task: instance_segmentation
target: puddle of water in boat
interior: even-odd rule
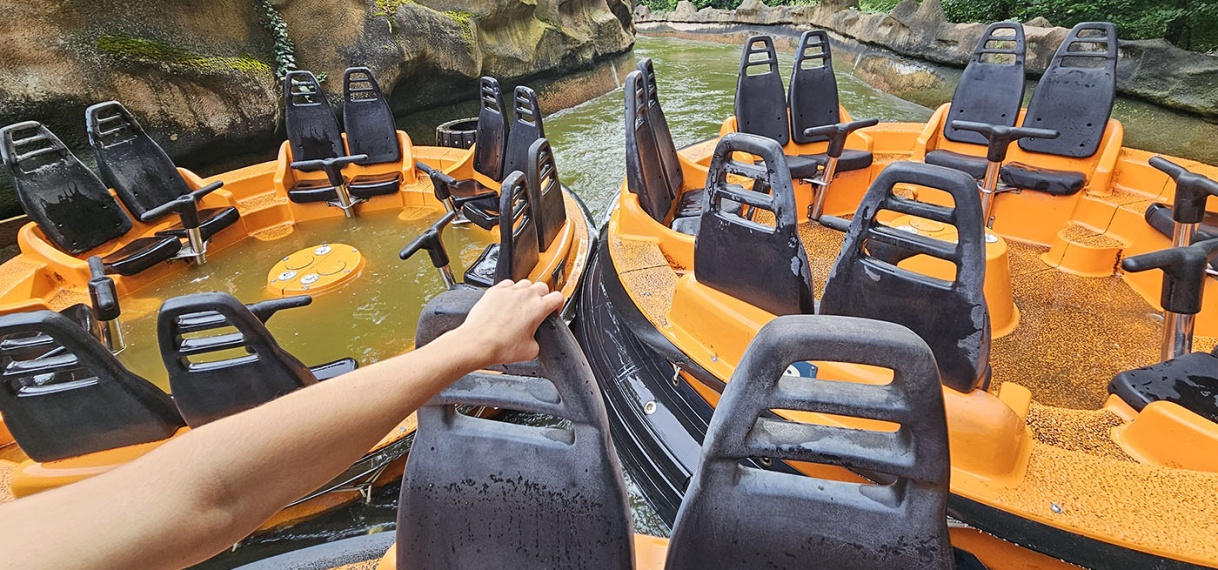
[[[251,238],[209,255],[207,264],[189,267],[184,274],[141,289],[132,297],[124,300],[124,328],[129,347],[119,357],[128,368],[168,390],[165,370],[156,341],[156,317],[160,304],[169,297],[198,292],[217,291],[228,292],[247,304],[280,296],[267,289],[267,274],[281,258],[301,249],[326,243],[340,243],[356,247],[366,260],[360,275],[338,289],[317,295],[309,306],[279,312],[266,324],[282,347],[310,366],[350,356],[366,365],[405,351],[413,342],[417,320],[423,305],[444,289],[438,274],[423,254],[404,262],[398,258],[398,251],[428,227],[432,219],[402,221],[396,211],[370,213],[350,220],[340,219],[320,220],[299,224],[294,232],[280,239],[265,242]],[[454,272],[464,271],[464,260],[474,260],[491,238],[487,232],[469,225],[451,226],[445,233],[445,242],[454,261]]]

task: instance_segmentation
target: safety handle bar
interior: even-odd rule
[[[427,251],[434,267],[441,268],[450,265],[449,258],[441,239],[443,231],[456,217],[456,212],[446,212],[444,216],[406,246],[399,254],[400,259],[407,260],[423,249]]]
[[[291,168],[298,170],[321,170],[326,173],[329,183],[335,186],[343,184],[344,182],[341,171],[343,167],[348,165],[366,160],[369,157],[365,154],[352,155],[310,160],[296,161],[291,163]]]
[[[1163,284],[1161,298],[1161,304],[1166,312],[1192,315],[1200,312],[1208,264],[1218,253],[1218,239],[1197,242],[1189,246],[1176,247],[1125,258],[1121,263],[1123,270],[1133,273],[1159,269],[1163,272]]]
[[[279,311],[289,309],[310,305],[313,299],[308,295],[298,295],[276,299],[272,299],[246,305],[247,309],[256,317],[265,324],[271,317]]]
[[[114,280],[106,274],[104,264],[100,256],[92,256],[87,259],[91,276],[88,287],[91,303],[91,311],[95,319],[101,321],[109,321],[118,318],[121,312],[118,299],[118,294]]]
[[[1156,155],[1148,160],[1151,166],[1167,174],[1176,184],[1175,198],[1172,213],[1173,220],[1179,223],[1190,224],[1200,223],[1204,218],[1207,198],[1212,195],[1218,196],[1218,183],[1202,175],[1190,172],[1183,167]]]
[[[1047,129],[1005,126],[971,121],[951,120],[950,125],[953,129],[975,132],[986,138],[989,143],[987,151],[987,161],[992,162],[1001,162],[1005,160],[1007,151],[1010,144],[1020,139],[1027,138],[1055,139],[1060,137],[1060,131]]]
[[[198,208],[197,204],[206,196],[223,187],[224,181],[215,181],[189,193],[180,196],[166,203],[145,212],[139,219],[144,223],[150,223],[171,212],[179,214],[184,229],[191,229],[199,227]]]
[[[829,145],[826,153],[827,157],[839,158],[843,152],[845,142],[849,134],[859,129],[874,126],[879,123],[879,118],[873,118],[808,128],[804,130],[804,137],[825,136],[829,138]]]

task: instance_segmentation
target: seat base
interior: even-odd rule
[[[977,179],[984,178],[988,163],[985,157],[964,154],[942,149],[926,152],[924,163],[945,167],[964,172]]]
[[[1029,165],[1013,162],[1003,166],[1000,173],[1000,178],[1003,183],[1013,187],[1041,192],[1057,196],[1069,196],[1077,193],[1085,186],[1087,179],[1085,175],[1079,172],[1044,169]]]
[[[207,240],[220,231],[236,222],[239,218],[239,214],[236,208],[232,207],[199,210],[199,217],[200,223],[199,228],[203,239]],[[170,236],[181,239],[187,239],[187,231],[180,222],[156,233],[160,236]]]
[[[171,236],[158,236],[135,239],[120,249],[107,255],[102,258],[106,273],[127,276],[133,276],[161,262],[171,260],[181,249],[182,245],[179,238]]]
[[[1214,422],[1218,422],[1218,358],[1209,353],[1190,353],[1165,362],[1123,372],[1115,376],[1108,386],[1109,393],[1116,395],[1136,410],[1141,410],[1151,402],[1163,400],[1175,403]]]
[[[788,167],[793,179],[810,179],[815,178],[828,159],[826,154],[786,155]],[[870,167],[873,161],[872,153],[865,151],[846,149],[839,158],[835,172],[844,172],[864,169]]]
[[[500,251],[500,244],[496,243],[487,246],[483,251],[478,258],[466,271],[464,275],[464,283],[474,285],[481,287],[492,287],[495,283],[496,273]]]
[[[318,180],[302,180],[297,182],[295,186],[288,190],[288,196],[291,201],[297,203],[306,203],[327,202],[332,201],[337,199],[337,193],[335,187],[326,180],[320,179]]]
[[[386,174],[358,176],[352,178],[348,184],[348,189],[352,196],[363,198],[393,194],[400,190],[402,177],[400,172],[391,172]]]

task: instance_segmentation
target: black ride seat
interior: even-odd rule
[[[310,71],[296,70],[288,73],[284,80],[285,122],[292,162],[318,160],[346,156],[341,132],[334,114],[315,76]],[[299,203],[328,202],[337,200],[337,190],[328,179],[298,180],[288,191],[289,200]],[[391,181],[378,176],[360,181],[358,177],[349,182],[348,188],[353,197],[365,198],[397,192],[400,184],[400,172]],[[345,84],[345,97],[370,97],[371,105],[378,101],[385,106],[384,99],[370,74],[367,82],[351,80],[350,72],[346,77],[352,83],[360,83],[354,93],[348,93]],[[381,117],[382,111],[372,107],[368,115]]]
[[[368,158],[355,164],[363,165],[398,163],[402,160],[402,150],[399,144],[397,130],[392,111],[370,69],[366,67],[352,67],[345,70],[344,77],[343,123],[348,148],[351,155],[365,154]],[[364,197],[391,194],[399,190],[402,181],[400,169],[382,174],[354,176],[347,185],[354,196]]]
[[[93,172],[77,159],[58,138],[40,123],[29,121],[7,126],[0,130],[0,155],[10,172],[17,195],[25,211],[52,244],[71,255],[81,254],[126,235],[133,227],[132,220]],[[174,257],[182,247],[179,239],[167,236],[130,239],[127,245],[102,257],[107,272],[130,276]]]
[[[643,89],[645,97],[647,121],[652,131],[655,145],[670,195],[675,197],[679,195],[678,212],[685,212],[685,216],[701,214],[702,201],[696,196],[690,193],[681,193],[684,183],[683,172],[672,135],[659,99],[657,82],[653,61],[649,58],[644,58],[637,63],[637,69],[642,75]]]
[[[778,317],[759,330],[725,388],[708,427],[699,464],[676,517],[665,567],[671,570],[700,569],[923,568],[982,567],[972,555],[951,549],[946,522],[946,506],[950,488],[950,465],[945,411],[934,356],[926,343],[909,329],[895,324],[856,318],[806,315]],[[895,380],[887,385],[784,376],[789,364],[811,360],[862,364],[892,369]],[[875,484],[851,482],[758,469],[744,462],[759,457],[837,466],[865,474]],[[876,431],[805,423],[777,417],[773,410],[796,410],[895,423],[896,431]]]
[[[651,123],[647,103],[645,79],[640,71],[635,70],[626,75],[624,86],[625,100],[625,118],[627,189],[638,197],[641,206],[656,222],[665,223],[672,208],[673,190],[669,185],[663,166],[663,161],[656,142],[656,132]]]
[[[526,365],[507,367],[504,374],[476,372],[459,379],[418,410],[418,430],[403,479],[397,526],[397,568],[533,568],[628,569],[632,567],[631,519],[621,468],[611,441],[607,415],[595,379],[572,333],[555,313],[542,323],[535,336],[541,350],[536,360]],[[443,292],[423,309],[415,344],[423,346],[462,323],[480,293],[468,290]],[[464,415],[458,407],[493,407],[545,415],[562,420],[559,425],[530,427]]]
[[[526,180],[528,190],[529,202],[534,208],[538,239],[539,251],[546,252],[567,222],[566,208],[553,151],[547,139],[542,138],[533,143],[529,150],[529,163]]]
[[[955,142],[981,145],[980,154],[988,144],[987,139],[977,132],[955,129],[950,123],[955,120],[1014,127],[1022,104],[1024,92],[1026,43],[1022,24],[1013,22],[997,22],[988,26],[974,50],[955,90],[944,122],[943,135],[946,139]],[[944,149],[936,149],[926,153],[925,162],[962,171],[978,179],[984,178],[987,162],[983,152],[980,156],[959,153]]]
[[[167,369],[172,393],[178,409],[191,427],[197,427],[262,404],[300,388],[354,369],[358,363],[349,358],[322,365],[311,369],[280,347],[263,323],[278,309],[305,305],[311,300],[306,296],[267,301],[247,307],[228,293],[212,292],[173,297],[165,302],[159,311],[157,334],[163,361]],[[234,357],[233,350],[242,352]]]
[[[827,141],[827,136],[805,136],[804,131],[810,128],[836,124],[840,122],[839,94],[833,68],[830,42],[826,31],[813,30],[802,33],[789,85],[789,101],[792,140],[798,144]],[[813,178],[828,160],[826,153],[788,156],[787,163],[793,177],[802,179]],[[839,158],[836,171],[841,172],[865,169],[871,166],[873,158],[869,151],[845,149]]]
[[[984,298],[985,246],[980,198],[975,180],[962,172],[923,163],[901,162],[890,165],[877,177],[861,201],[844,240],[841,253],[825,285],[819,308],[820,313],[877,319],[901,324],[913,330],[932,346],[944,385],[966,393],[987,383],[991,335],[988,309]],[[952,243],[885,226],[875,218],[880,211],[909,214],[956,227],[959,242]],[[882,253],[896,249],[904,257],[921,254],[951,262],[956,266],[956,278],[950,282],[897,267],[896,260]],[[895,185],[910,184],[937,189],[951,194],[955,207],[948,207],[902,198],[892,193]]]
[[[499,198],[498,223],[500,238],[499,242],[487,246],[476,261],[465,272],[464,281],[469,284],[488,288],[501,280],[510,279],[514,281],[527,278],[539,260],[539,241],[537,224],[526,177],[523,172],[513,171],[503,181]]]
[[[477,172],[495,181],[501,181],[505,173],[503,168],[506,155],[507,138],[509,131],[506,117],[507,111],[499,82],[491,77],[481,77],[479,84],[479,110],[472,168]],[[449,192],[458,199],[471,197],[483,193],[498,191],[493,188],[487,187],[475,179],[466,179],[449,186]]]
[[[75,322],[61,314],[45,310],[0,316],[0,409],[6,426],[25,453],[34,461],[47,462],[127,446],[164,440],[186,425],[169,396],[148,381],[126,370],[112,354]]]
[[[544,127],[541,113],[536,94],[533,89],[526,86],[517,86],[514,95],[513,121],[507,139],[503,168],[504,175],[517,171],[526,172],[530,163],[529,150],[536,141],[545,137]]]
[[[94,153],[102,179],[112,188],[126,207],[137,219],[145,220],[149,211],[173,201],[193,191],[164,150],[145,132],[131,113],[115,100],[90,106],[86,111],[88,141]],[[197,210],[198,225],[202,238],[206,240],[238,220],[239,214],[235,206]],[[185,239],[187,231],[180,221],[159,233]]]
[[[393,113],[370,68],[365,67],[349,67],[343,75],[342,90],[342,130],[347,133],[347,149],[351,151],[351,155],[369,155],[363,161],[355,162],[361,165],[398,163],[402,161],[402,147],[397,144],[397,123],[393,122]],[[363,174],[352,177],[347,186],[352,195],[364,197],[392,194],[402,187],[402,173],[400,169],[382,174]]]
[[[1026,152],[1077,158],[1092,157],[1100,148],[1115,100],[1117,37],[1115,26],[1110,23],[1085,22],[1075,26],[1060,46],[1033,93],[1022,126],[1052,129],[1061,133],[1057,139],[1030,138],[1022,139],[1017,144]],[[1000,175],[1002,182],[1010,186],[1061,196],[1074,194],[1082,190],[1087,181],[1087,173],[1040,168],[1034,165],[1013,162],[1003,165]]]
[[[708,170],[706,208],[700,217],[700,226],[694,245],[694,274],[697,282],[778,315],[814,312],[814,299],[809,263],[797,231],[798,223],[794,192],[781,147],[773,140],[743,133],[730,133],[722,138],[716,147]],[[775,227],[770,227],[724,210],[727,200],[774,213]],[[726,181],[729,174],[747,177],[754,181],[752,191]],[[733,160],[733,152],[743,152],[761,158],[761,164],[749,164]],[[760,186],[769,188],[769,194],[755,190]]]

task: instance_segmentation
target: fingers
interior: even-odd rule
[[[506,279],[499,282],[492,287],[497,288],[504,289],[513,287],[514,283],[511,279]]]

